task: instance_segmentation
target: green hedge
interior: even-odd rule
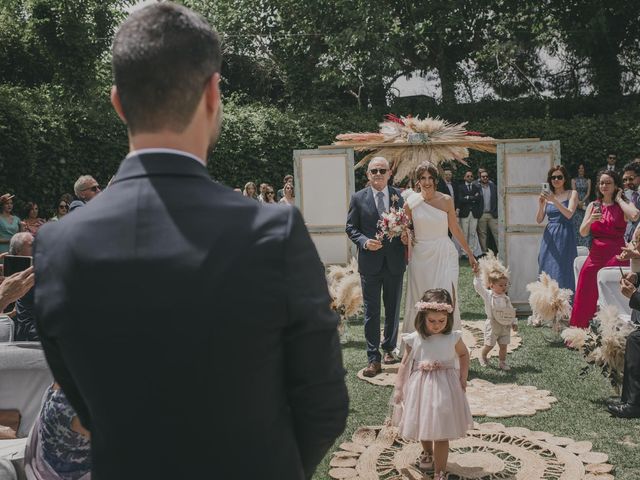
[[[16,193],[18,210],[24,202],[33,199],[49,214],[60,194],[72,191],[74,181],[81,174],[93,174],[101,184],[106,184],[127,151],[126,130],[111,108],[106,91],[90,99],[71,98],[52,88],[30,89],[0,86],[0,192]],[[284,175],[292,172],[292,151],[331,143],[336,134],[351,131],[374,131],[385,111],[360,111],[349,109],[337,112],[280,110],[273,106],[261,104],[240,104],[232,100],[226,102],[223,130],[218,144],[209,161],[209,168],[214,179],[233,187],[241,187],[248,181],[272,183],[278,189]],[[521,117],[488,115],[488,106],[460,106],[470,114],[468,128],[501,138],[538,137],[547,140],[561,140],[562,161],[573,171],[578,162],[585,162],[590,173],[604,165],[607,152],[616,152],[621,163],[640,155],[640,110],[633,96],[625,107],[609,114],[575,115],[569,118],[551,118],[537,115],[544,106],[531,107],[533,115]],[[472,153],[471,162],[474,168],[481,164],[495,172],[495,155]],[[430,111],[401,111],[397,105],[390,110],[403,114],[442,114],[435,105]],[[505,112],[504,102],[496,102],[496,111]],[[514,110],[522,109],[528,102],[514,103]],[[362,172],[356,176],[362,182]]]

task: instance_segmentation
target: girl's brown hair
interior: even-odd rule
[[[420,301],[427,302],[443,303],[454,307],[451,295],[446,289],[439,288],[427,290]],[[426,321],[428,311],[419,311],[415,318],[414,323],[415,329],[423,339],[431,335],[428,331]],[[447,323],[441,334],[447,334],[451,333],[453,326],[453,312],[447,314]]]

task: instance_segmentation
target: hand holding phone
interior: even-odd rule
[[[4,258],[4,276],[8,277],[15,273],[23,271],[29,268],[32,264],[33,258],[29,256],[6,255]]]
[[[550,188],[549,183],[545,182],[541,184],[542,192],[544,194],[550,194],[551,192]]]

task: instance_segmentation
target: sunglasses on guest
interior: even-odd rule
[[[82,190],[84,191],[91,190],[92,192],[96,192],[100,191],[100,186],[98,185],[93,185],[95,186],[88,187]]]
[[[564,176],[562,175],[554,175],[550,177],[552,181],[553,180],[564,180]]]
[[[387,171],[388,170],[383,168],[379,169],[374,168],[374,169],[369,170],[370,173],[374,175],[377,175],[378,173],[382,175],[386,174]]]
[[[267,194],[268,195],[273,195],[276,193],[272,191],[268,191]]]
[[[63,209],[68,210],[69,206],[65,204],[62,204],[58,205],[58,207],[59,209]]]

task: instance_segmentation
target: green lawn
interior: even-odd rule
[[[526,326],[526,320],[522,319],[519,326],[524,345],[507,357],[512,368],[511,372],[502,372],[494,368],[482,369],[476,360],[472,361],[469,378],[481,378],[495,383],[514,382],[523,385],[531,385],[551,391],[558,400],[550,410],[538,413],[531,417],[516,417],[496,420],[508,426],[520,426],[535,430],[542,430],[550,432],[557,436],[567,436],[577,441],[588,440],[593,442],[593,451],[605,452],[616,469],[614,473],[618,480],[640,480],[640,419],[630,420],[613,418],[607,413],[605,401],[614,393],[608,382],[596,369],[582,378],[579,374],[585,363],[579,354],[562,347],[551,346],[543,338],[541,330]],[[391,387],[377,387],[356,378],[357,371],[366,365],[366,351],[361,318],[351,323],[349,331],[353,340],[343,346],[344,365],[347,371],[347,382],[350,398],[350,413],[346,430],[336,442],[334,449],[342,442],[350,440],[352,433],[361,426],[382,424],[387,413]],[[472,285],[472,273],[467,263],[461,263],[459,286],[463,319],[483,319],[484,308]],[[314,479],[328,479],[330,452],[317,469]],[[475,417],[478,422],[497,421],[483,417]]]

